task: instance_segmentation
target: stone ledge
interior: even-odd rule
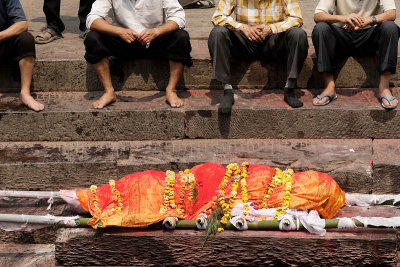
[[[34,75],[33,90],[37,92],[78,91],[98,91],[103,89],[92,67],[87,64],[83,59],[49,60],[37,60]],[[123,66],[124,76],[113,76],[113,84],[117,90],[165,90],[169,78],[168,61],[137,60],[128,62]],[[272,62],[268,63],[236,61],[232,65],[232,86],[239,88],[259,88],[270,89],[283,88],[286,76],[285,66]],[[377,58],[349,58],[338,67],[339,71],[335,74],[337,87],[378,87],[379,75],[377,71]],[[197,89],[217,88],[211,82],[212,65],[210,59],[195,59],[192,68],[185,68],[184,76],[180,83],[180,88]],[[315,58],[309,57],[306,61],[298,80],[298,87],[303,88],[320,88],[324,86],[321,75],[315,68]],[[11,71],[3,66],[0,70],[0,92],[19,92],[19,84],[11,79]],[[392,78],[393,86],[400,86],[400,74],[395,74]],[[400,60],[397,67],[400,69]]]
[[[126,91],[117,93],[118,102],[101,110],[91,108],[92,102],[100,96],[102,92],[38,93],[37,98],[47,106],[45,111],[38,113],[30,111],[19,103],[17,95],[3,94],[0,100],[0,141],[104,141],[165,140],[189,138],[219,139],[223,138],[236,139],[258,138],[265,139],[299,139],[349,138],[354,139],[377,138],[400,138],[400,123],[399,110],[385,111],[380,105],[377,99],[375,90],[342,89],[338,91],[339,99],[324,107],[313,107],[312,102],[313,95],[309,90],[298,91],[300,98],[304,103],[304,107],[297,109],[290,108],[283,100],[282,91],[244,90],[237,91],[236,102],[231,115],[218,114],[217,108],[222,96],[221,91],[195,90],[182,92],[181,96],[185,102],[185,107],[177,109],[171,108],[165,103],[165,93],[154,91]],[[396,95],[400,94],[399,88],[394,88],[392,92]]]
[[[253,164],[263,164],[284,168],[290,167],[298,171],[313,169],[329,173],[340,185],[345,191],[362,193],[375,192],[400,192],[400,186],[384,187],[375,181],[371,166],[372,150],[372,141],[368,139],[335,140],[325,139],[314,140],[300,139],[276,140],[277,139],[195,140],[185,139],[170,141],[132,141],[110,142],[42,142],[0,143],[0,152],[3,156],[0,160],[0,186],[4,189],[31,190],[58,190],[62,188],[88,187],[93,184],[100,184],[107,183],[109,179],[118,179],[128,174],[149,169],[154,169],[163,171],[170,169],[177,171],[207,162],[216,162],[225,165],[232,162],[240,162],[246,160]]]
[[[52,244],[42,244],[38,245],[30,244],[19,244],[21,245],[13,244],[0,244],[0,265],[3,266],[55,266],[55,246]]]
[[[351,231],[329,231],[325,237],[321,237],[301,232],[248,231],[242,232],[226,231],[210,238],[203,247],[204,232],[185,230],[172,232],[137,230],[113,230],[97,231],[90,229],[61,229],[58,233],[58,239],[56,243],[56,259],[59,265],[107,265],[186,266],[211,266],[266,265],[331,265],[333,261],[337,266],[364,265],[393,265],[397,264],[396,229],[359,229]]]

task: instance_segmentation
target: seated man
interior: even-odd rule
[[[21,74],[21,100],[24,105],[35,111],[40,111],[44,109],[44,105],[34,100],[30,93],[30,89],[31,85],[36,53],[35,52],[35,44],[33,36],[27,32],[28,28],[28,24],[23,10],[19,0],[0,0],[0,61],[2,62],[6,61],[13,65],[18,62]]]
[[[169,83],[166,89],[166,99],[172,107],[183,107],[183,102],[177,95],[176,86],[182,75],[184,66],[190,66],[192,62],[190,54],[191,46],[188,33],[182,29],[185,25],[185,13],[177,0],[97,0],[93,5],[92,9],[87,19],[87,28],[92,30],[88,34],[84,42],[86,49],[85,59],[93,65],[104,87],[105,92],[102,97],[93,104],[94,108],[100,109],[116,100],[113,86],[111,82],[108,57],[113,56],[124,58],[165,58],[169,60],[170,70],[170,76]],[[111,26],[105,19],[111,8],[114,14],[114,21]]]
[[[208,44],[213,63],[213,74],[212,78],[222,83],[224,87],[224,97],[219,107],[219,111],[223,113],[230,113],[234,100],[232,88],[230,84],[230,67],[231,55],[236,54],[242,57],[253,59],[286,58],[287,70],[287,79],[284,94],[284,100],[291,106],[295,108],[303,106],[303,104],[295,95],[294,91],[299,73],[307,56],[308,48],[307,37],[305,31],[300,28],[303,22],[300,9],[296,0],[289,0],[285,1],[275,0],[266,1],[252,0],[220,0],[218,7],[213,16],[212,21],[216,27],[211,31]]]
[[[315,12],[314,19],[317,24],[313,30],[312,37],[318,59],[318,71],[323,73],[325,85],[324,91],[313,100],[313,105],[320,106],[326,105],[337,98],[336,94],[333,74],[338,56],[362,56],[379,54],[379,69],[380,74],[379,93],[381,103],[384,108],[391,109],[395,108],[398,104],[398,100],[392,96],[389,86],[390,75],[395,73],[397,61],[399,29],[395,23],[396,13],[394,0],[366,0],[362,1],[344,0],[320,0]]]

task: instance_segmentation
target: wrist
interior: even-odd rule
[[[367,18],[367,21],[368,25],[376,25],[377,23],[377,18],[375,16],[371,16]]]

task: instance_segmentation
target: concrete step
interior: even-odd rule
[[[0,244],[0,266],[17,266],[21,267],[38,266],[55,266],[55,248],[54,244]]]
[[[329,230],[325,237],[316,236],[303,232],[247,231],[243,232],[227,231],[210,237],[203,247],[205,232],[186,230],[177,230],[172,232],[159,230],[109,229],[102,230],[84,229],[60,229],[55,247],[57,263],[70,266],[77,265],[135,265],[158,266],[162,265],[175,266],[205,266],[280,265],[312,265],[325,266],[378,265],[397,266],[397,231],[393,229],[377,229],[365,228],[352,230]],[[383,207],[365,208],[354,207],[342,209],[340,216],[353,216],[357,215],[366,216],[394,216],[398,211],[391,208]]]
[[[203,138],[207,139],[224,138],[236,139],[243,138],[263,138],[276,139],[299,138],[303,139],[338,138],[353,138],[357,139],[372,138],[400,138],[400,121],[397,110],[387,111],[381,107],[376,97],[377,91],[372,89],[358,90],[338,90],[339,99],[324,107],[312,107],[313,94],[306,90],[297,92],[305,105],[300,109],[291,109],[283,100],[282,91],[248,90],[239,90],[236,95],[236,103],[231,115],[218,114],[217,109],[222,97],[222,91],[195,90],[182,92],[181,96],[185,101],[185,108],[170,108],[165,102],[164,93],[155,91],[132,91],[118,92],[118,102],[102,110],[91,109],[92,102],[101,96],[101,92],[38,93],[37,98],[47,106],[44,112],[36,113],[21,105],[15,94],[2,94],[0,100],[0,142],[21,141],[82,141],[165,140],[189,138]],[[399,88],[393,88],[394,95],[399,95]]]
[[[182,139],[184,140],[160,141],[80,142],[0,142],[0,188],[4,189],[27,190],[55,190],[88,187],[93,184],[100,185],[106,183],[111,179],[118,179],[128,174],[151,169],[165,171],[169,169],[177,171],[207,162],[216,162],[225,165],[232,162],[241,162],[247,160],[252,164],[265,164],[276,167],[285,168],[293,168],[297,171],[313,169],[330,174],[346,192],[373,193],[400,193],[400,186],[397,180],[400,174],[400,139],[281,139],[237,139],[233,140],[221,139]]]
[[[103,89],[92,67],[87,64],[83,59],[43,59],[37,61],[34,75],[33,90],[37,92],[80,91],[98,91]],[[123,67],[124,76],[113,76],[113,84],[117,90],[165,90],[168,81],[169,69],[167,61],[136,60],[125,63]],[[276,62],[257,62],[233,61],[232,66],[232,86],[240,88],[259,88],[270,89],[283,88],[286,76],[285,66]],[[379,75],[377,71],[377,58],[350,58],[340,63],[337,73],[335,73],[337,87],[378,87]],[[194,55],[194,65],[190,68],[185,68],[185,72],[180,84],[180,88],[199,89],[217,88],[211,81],[212,65],[209,56],[200,51],[200,55]],[[298,87],[303,88],[323,88],[322,76],[315,68],[316,60],[314,56],[309,56],[306,61],[298,80]],[[0,92],[19,92],[20,84],[12,79],[11,70],[3,65],[0,69]],[[207,40],[193,40],[194,54],[197,48],[201,51],[201,47],[206,46]],[[400,87],[400,74],[398,73],[392,76],[392,84]],[[400,66],[400,59],[398,65]]]

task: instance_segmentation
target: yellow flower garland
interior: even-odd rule
[[[169,208],[175,209],[176,208],[175,201],[175,192],[174,188],[175,182],[175,174],[173,171],[167,170],[166,173],[165,183],[164,196],[164,204],[161,205],[160,210],[160,214],[167,212]]]
[[[92,201],[95,208],[95,212],[98,213],[99,216],[102,212],[98,205],[97,190],[97,186],[93,185],[90,188],[90,190],[92,194]]]
[[[169,170],[166,171],[165,185],[164,194],[164,201],[160,208],[159,214],[165,214],[169,208],[176,209],[179,215],[183,217],[185,213],[184,204],[186,193],[189,187],[189,191],[188,200],[193,201],[195,196],[196,182],[195,176],[191,173],[189,169],[187,169],[183,172],[179,172],[179,179],[181,183],[179,194],[179,202],[175,204],[175,191],[174,187],[175,185],[176,176],[174,172]]]
[[[248,176],[248,172],[247,172],[249,165],[249,163],[248,162],[244,162],[242,163],[241,178],[241,185],[242,201],[244,205],[243,209],[244,209],[243,215],[245,216],[249,216],[248,196],[247,186],[247,182],[246,180]]]
[[[276,211],[275,215],[272,220],[277,220],[280,215],[282,215],[286,214],[286,211],[289,207],[291,198],[292,182],[292,176],[294,172],[293,169],[288,169],[284,171],[280,170],[279,168],[275,168],[276,172],[276,173],[273,177],[271,182],[266,189],[262,204],[261,205],[262,208],[268,208],[268,201],[276,186],[284,185],[286,186],[285,193],[284,201],[282,206],[277,208]],[[265,218],[260,216],[260,220],[265,220]]]
[[[113,193],[115,197],[115,199],[118,203],[118,207],[115,208],[115,211],[120,212],[122,211],[123,206],[122,199],[120,195],[120,193],[115,187],[115,181],[113,180],[109,180],[109,184]],[[113,211],[112,209],[111,212]]]
[[[116,208],[107,209],[107,213],[103,215],[107,216],[114,212],[114,211],[119,212],[121,212],[123,207],[122,199],[120,195],[120,193],[115,187],[115,181],[113,180],[109,180],[109,184],[111,188],[112,193],[114,194],[113,199],[115,201],[119,204],[118,205]],[[92,185],[90,188],[90,190],[92,194],[92,200],[95,210],[95,211],[98,215],[102,214],[102,212],[98,205],[97,188],[97,186],[96,185]]]

